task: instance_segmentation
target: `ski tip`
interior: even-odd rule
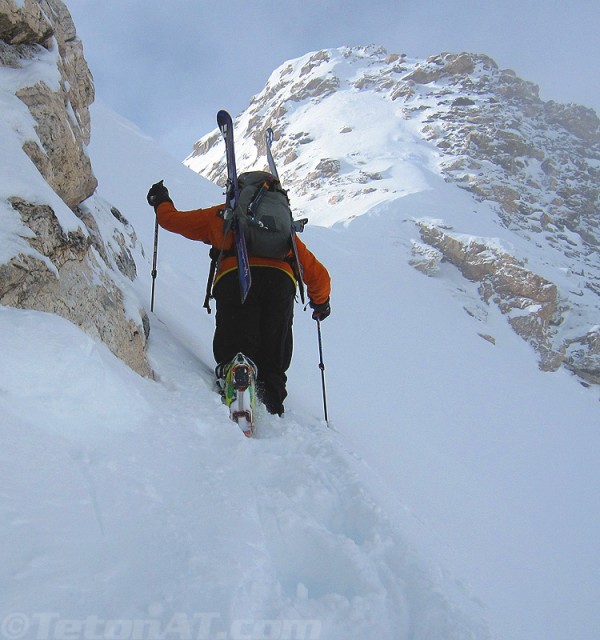
[[[219,126],[223,126],[221,125],[226,124],[233,122],[230,114],[225,110],[219,110],[217,114],[217,122]]]

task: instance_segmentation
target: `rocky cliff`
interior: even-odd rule
[[[445,53],[420,61],[374,47],[317,51],[279,67],[236,122],[239,166],[265,168],[263,132],[268,125],[276,131],[276,151],[282,177],[299,215],[309,215],[313,223],[330,224],[375,211],[385,203],[397,203],[398,212],[410,212],[409,195],[429,191],[439,178],[468,192],[476,205],[464,207],[460,222],[441,197],[426,211],[414,211],[415,238],[407,257],[418,269],[439,278],[439,264],[453,264],[467,280],[478,283],[482,303],[500,308],[516,332],[536,348],[542,368],[553,371],[563,365],[576,373],[585,384],[600,383],[600,331],[597,321],[600,304],[599,216],[600,190],[600,120],[591,108],[541,101],[537,86],[481,54]],[[197,142],[186,164],[208,178],[222,182],[224,168],[218,135],[213,132]],[[480,236],[481,216],[488,216],[504,240]],[[471,208],[480,212],[468,221]]]
[[[3,118],[7,125],[5,134],[14,139],[14,150],[8,146],[2,164],[2,248],[0,259],[0,303],[59,314],[105,342],[114,353],[142,375],[152,375],[145,354],[148,322],[144,311],[136,308],[127,292],[128,284],[137,276],[132,251],[139,250],[133,230],[119,212],[94,194],[97,184],[86,149],[90,136],[90,106],[94,98],[93,80],[83,54],[83,47],[67,8],[61,0],[0,0],[0,84]]]
[[[434,56],[419,65],[405,77],[404,116],[410,119],[416,117],[421,123],[420,133],[440,150],[440,167],[444,176],[472,194],[476,200],[491,203],[502,225],[543,250],[548,265],[561,267],[567,276],[562,286],[547,281],[542,275],[525,268],[525,261],[516,257],[508,258],[508,264],[521,264],[518,270],[507,268],[506,254],[485,260],[490,266],[484,275],[464,270],[471,260],[456,259],[458,242],[438,231],[433,236],[421,226],[421,238],[441,251],[444,258],[460,267],[464,276],[482,283],[482,298],[498,304],[517,333],[533,344],[540,354],[542,368],[555,371],[562,363],[587,382],[600,383],[600,331],[594,319],[600,306],[600,215],[600,120],[593,110],[577,105],[566,105],[541,101],[537,85],[520,79],[512,70],[502,70],[487,56],[462,53]],[[473,256],[473,245],[461,245],[457,254]],[[425,115],[421,107],[424,100],[430,104]],[[499,281],[506,286],[493,286]]]

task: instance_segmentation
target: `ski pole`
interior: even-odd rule
[[[158,218],[156,215],[155,226],[154,239],[153,262],[151,276],[152,274],[151,300],[151,312],[153,312],[154,307],[155,289],[155,285],[157,273],[157,260],[158,238],[159,225],[158,222]]]
[[[326,392],[325,375],[325,366],[323,360],[323,354],[322,339],[320,319],[317,319],[318,338],[319,354],[320,358],[319,367],[321,371],[322,385],[323,404],[324,410],[324,416],[327,426],[329,427],[328,417],[327,402]]]

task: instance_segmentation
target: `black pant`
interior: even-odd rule
[[[258,388],[260,397],[269,412],[280,415],[284,412],[283,401],[287,395],[286,386],[287,379],[286,372],[291,362],[293,346],[292,330],[295,289],[294,283],[288,274],[276,268],[268,267],[252,267],[252,285],[245,302],[241,304],[237,269],[220,278],[214,289],[216,305],[216,326],[213,343],[214,356],[218,364],[229,362],[239,351],[253,360],[258,369]]]

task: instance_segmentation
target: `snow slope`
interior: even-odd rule
[[[212,319],[201,308],[208,261],[206,247],[160,232],[155,314],[151,316],[150,359],[160,379],[151,382],[132,373],[106,349],[63,320],[39,313],[0,307],[0,335],[4,336],[0,372],[1,439],[0,460],[0,634],[7,638],[226,638],[416,639],[501,638],[588,639],[599,627],[600,566],[594,551],[599,533],[597,400],[566,373],[541,374],[530,350],[491,309],[481,310],[478,296],[449,269],[433,280],[409,267],[406,260],[415,231],[409,218],[443,199],[447,207],[467,197],[453,188],[439,186],[387,203],[346,225],[307,228],[304,239],[330,269],[334,280],[333,315],[322,325],[332,430],[323,423],[315,325],[298,306],[287,412],[283,420],[261,414],[257,439],[246,440],[228,417],[212,387]],[[116,205],[134,227],[146,251],[138,260],[137,296],[148,308],[154,217],[144,198],[149,185],[163,177],[179,209],[218,202],[221,191],[182,166],[126,121],[97,105],[93,110],[92,159],[102,197]],[[483,312],[497,345],[481,338]],[[465,297],[472,300],[473,315],[464,314]]]

